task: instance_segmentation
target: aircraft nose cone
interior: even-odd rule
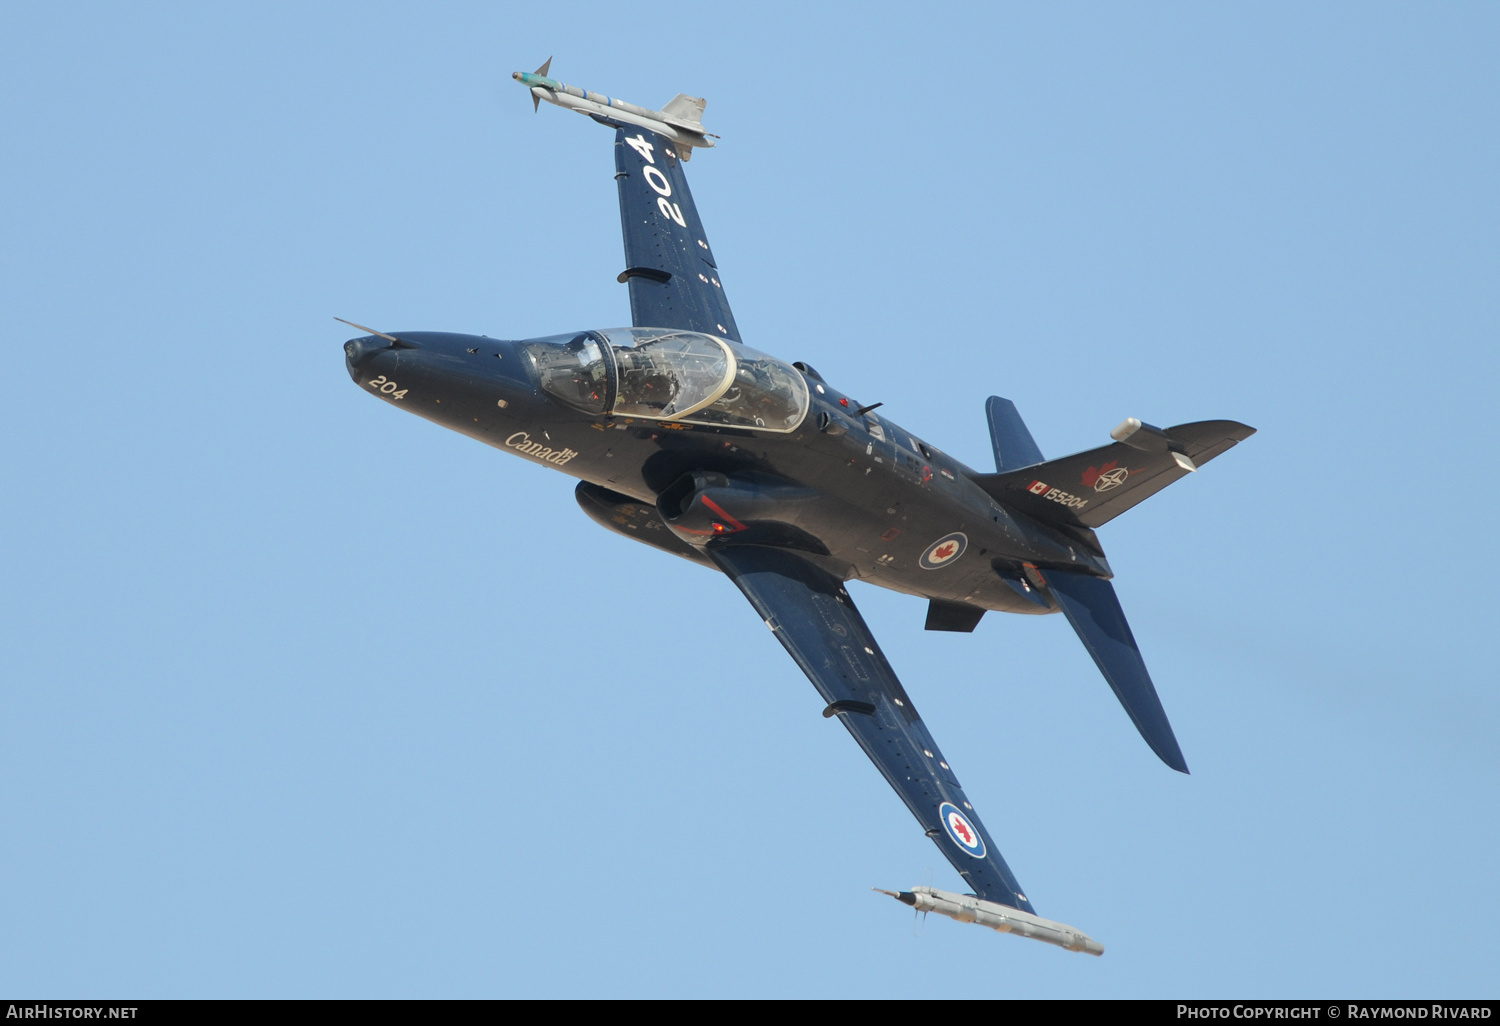
[[[352,379],[358,383],[375,371],[378,365],[380,371],[390,373],[398,353],[419,348],[415,343],[400,341],[393,342],[379,336],[372,335],[352,339],[344,343],[343,348],[346,359],[346,367]]]
[[[374,351],[387,347],[389,343],[371,336],[360,338],[352,339],[344,343],[343,347],[346,357],[346,363],[352,372],[366,356]]]

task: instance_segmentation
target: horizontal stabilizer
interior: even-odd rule
[[[972,479],[994,498],[1039,520],[1091,528],[1100,526],[1193,471],[1254,433],[1255,429],[1231,420],[1189,423],[1163,430],[1141,425],[1124,441],[1062,458],[995,474],[974,475]],[[996,432],[993,399],[990,407],[992,436]],[[997,458],[1009,466],[1009,457],[1001,454],[997,440]]]
[[[1170,767],[1184,773],[1189,772],[1181,751],[1114,590],[1111,581],[1072,571],[1046,570],[1044,577],[1045,583],[1143,737],[1157,755]]]

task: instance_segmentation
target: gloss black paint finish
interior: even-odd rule
[[[1107,560],[1087,533],[1074,535],[1014,513],[973,482],[978,473],[877,413],[856,416],[858,404],[823,381],[807,378],[813,402],[800,428],[789,435],[581,413],[540,390],[525,352],[513,341],[438,332],[400,332],[401,345],[370,336],[346,343],[346,361],[353,380],[391,404],[524,459],[540,463],[653,508],[660,494],[694,471],[801,484],[811,491],[796,507],[797,526],[819,544],[803,548],[836,573],[925,598],[964,603],[984,609],[1032,614],[1057,611],[1021,597],[997,571],[1021,576],[1027,563],[1109,576]],[[936,542],[954,532],[966,536],[965,550],[950,564],[931,571],[920,566],[921,555]],[[379,390],[391,381],[406,395],[396,400]],[[843,427],[836,435],[819,424]]]
[[[609,356],[603,385],[582,360],[563,375],[578,394],[557,390],[557,373],[587,336],[608,344],[610,332],[521,341],[439,332],[404,332],[351,339],[343,348],[353,382],[384,401],[524,460],[541,463],[576,479],[576,499],[589,518],[606,528],[722,573],[738,587],[823,697],[823,715],[842,723],[977,896],[1029,911],[1033,909],[843,585],[853,579],[927,599],[927,630],[973,632],[986,611],[1066,615],[1143,737],[1166,764],[1185,773],[1187,767],[1113,589],[1095,528],[1246,438],[1254,430],[1227,420],[1165,429],[1127,421],[1110,446],[1045,462],[1013,403],[993,396],[986,407],[997,471],[978,472],[836,388],[809,366],[771,361],[789,393],[806,386],[809,407],[791,431],[691,422],[694,413],[657,419],[604,412],[644,408],[622,402],[624,356]],[[756,357],[742,342],[686,180],[670,142],[648,131],[616,125],[616,173],[633,326],[695,333],[705,351],[747,354],[726,364],[731,375]],[[780,426],[801,403],[780,407]]]

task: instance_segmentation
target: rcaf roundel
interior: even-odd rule
[[[967,536],[961,532],[955,532],[945,536],[932,544],[920,558],[919,565],[925,570],[933,570],[949,564],[959,557],[967,548]]]
[[[986,856],[986,848],[983,840],[971,821],[953,804],[945,802],[941,806],[939,812],[944,828],[952,840],[970,856],[981,859]]]

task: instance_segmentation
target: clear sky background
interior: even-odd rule
[[[1500,12],[1493,4],[669,5],[6,4],[0,8],[0,429],[0,992],[20,996],[1497,996],[1500,839],[1495,541],[1500,75]],[[972,636],[925,633],[920,601],[856,585],[854,595],[1040,914],[1083,928],[1108,947],[1098,960],[912,912],[868,888],[961,882],[726,579],[598,529],[574,504],[571,479],[389,409],[348,381],[335,314],[375,326],[525,337],[629,322],[609,130],[531,99],[508,76],[553,56],[555,77],[653,107],[680,91],[709,98],[705,123],[724,138],[687,170],[746,343],[814,366],[839,387],[981,470],[992,465],[982,406],[990,393],[1013,398],[1048,456],[1094,447],[1126,415],[1162,425],[1227,416],[1260,434],[1101,531],[1124,603],[1194,775],[1174,775],[1147,749],[1063,619],[989,616]]]

